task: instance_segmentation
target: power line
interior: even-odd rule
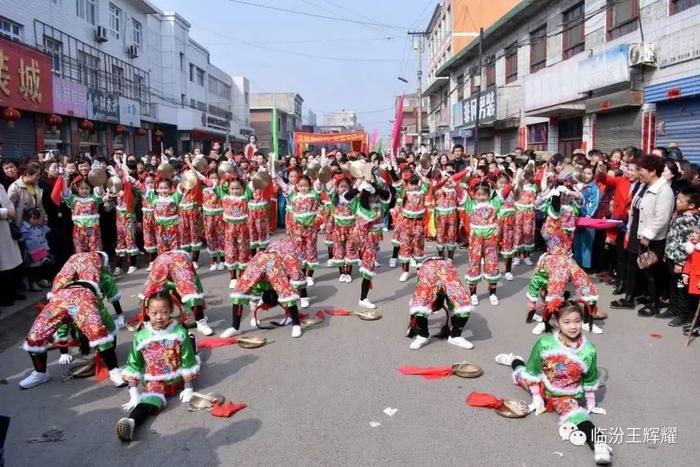
[[[306,16],[335,21],[371,26],[376,26],[391,29],[397,29],[408,30],[409,28],[402,26],[366,21],[352,20],[353,19],[318,14],[278,7],[268,5],[258,4],[242,0],[229,0],[230,2],[276,11],[284,12],[302,16]]]
[[[249,44],[263,45],[270,44],[283,44],[320,43],[345,42],[386,41],[402,38],[404,36],[386,36],[384,37],[368,37],[328,39],[320,39],[288,40],[267,41],[253,42],[249,42]],[[245,42],[238,39],[233,39],[229,42],[219,42],[215,43],[205,42],[199,42],[203,45],[208,46],[221,46]]]

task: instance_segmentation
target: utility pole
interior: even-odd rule
[[[476,110],[474,133],[474,141],[475,139],[474,148],[474,154],[477,158],[480,154],[479,139],[480,112],[481,108],[480,102],[482,87],[482,73],[483,59],[482,61],[483,53],[483,28],[480,28],[479,33],[479,48],[478,71],[478,78],[479,76]]]
[[[416,122],[417,130],[417,145],[418,149],[422,143],[422,114],[423,110],[422,101],[422,60],[423,38],[426,34],[426,32],[408,32],[408,36],[413,36],[413,46],[417,56],[417,106],[416,104],[417,114]]]

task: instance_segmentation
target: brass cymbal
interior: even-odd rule
[[[432,164],[432,159],[430,155],[426,153],[420,156],[419,162],[421,167],[426,170],[430,168]]]
[[[175,169],[170,163],[164,162],[159,165],[157,169],[157,175],[161,178],[166,179],[170,179],[172,180],[175,174]]]
[[[198,156],[193,160],[192,165],[197,171],[204,174],[208,166],[208,162],[204,156]]]
[[[271,181],[270,175],[266,172],[258,172],[252,177],[252,181],[253,187],[257,190],[262,190],[266,189]]]
[[[87,176],[88,181],[91,186],[95,187],[99,186],[100,187],[104,186],[107,180],[107,174],[105,170],[100,168],[95,169],[91,169]]]
[[[304,174],[313,179],[317,178],[318,174],[320,170],[320,165],[318,162],[314,161],[309,161],[306,168]]]
[[[196,175],[190,170],[183,171],[180,181],[180,185],[185,189],[190,190],[194,188],[198,183],[198,179]]]
[[[217,170],[218,175],[220,179],[223,179],[230,175],[234,174],[235,172],[233,165],[229,162],[227,161],[220,164]]]
[[[456,363],[452,365],[452,370],[454,375],[464,378],[475,378],[480,376],[483,374],[483,370],[478,365],[470,363],[471,362],[464,362]]]
[[[123,186],[122,182],[120,178],[116,176],[112,176],[107,180],[106,185],[106,190],[112,194],[116,194],[123,190]]]
[[[365,176],[365,166],[369,164],[362,160],[358,160],[350,162],[349,166],[349,170],[353,178],[361,178]]]
[[[318,180],[323,184],[327,183],[332,179],[333,175],[333,170],[328,166],[324,166],[319,170],[318,175]]]

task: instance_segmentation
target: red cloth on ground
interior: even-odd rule
[[[474,391],[469,394],[466,400],[467,405],[474,407],[479,407],[492,408],[497,409],[502,407],[504,401],[491,394],[483,392],[478,392]]]
[[[200,339],[196,344],[198,349],[210,349],[219,347],[232,345],[237,343],[237,338],[233,337],[224,338],[220,337],[209,337],[211,338]]]
[[[102,360],[101,356],[99,351],[97,351],[94,358],[95,372],[95,381],[101,381],[107,379],[109,376],[109,371],[106,366]]]
[[[226,402],[222,404],[218,402],[214,402],[211,411],[211,415],[218,417],[230,417],[237,412],[247,407],[247,404],[241,403]]]
[[[399,368],[399,372],[405,375],[417,375],[429,380],[450,377],[453,373],[451,366],[441,367],[421,367],[403,366]]]

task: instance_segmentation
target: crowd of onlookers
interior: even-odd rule
[[[402,150],[396,157],[407,165],[417,167],[429,156],[431,163],[447,173],[458,172],[471,165],[481,170],[484,177],[496,179],[499,174],[515,174],[517,168],[531,159],[536,161],[536,182],[544,193],[554,180],[573,184],[583,196],[579,216],[622,221],[616,227],[605,230],[578,229],[574,244],[574,257],[587,272],[614,286],[613,294],[621,296],[610,304],[611,308],[639,308],[638,315],[670,319],[670,326],[687,326],[697,303],[692,294],[700,284],[692,284],[692,245],[700,238],[700,184],[697,167],[685,160],[680,149],[657,147],[647,156],[635,147],[614,150],[607,154],[594,149],[585,153],[577,149],[571,154],[544,155],[518,148],[510,154],[501,156],[490,152],[474,157],[466,154],[462,146],[457,145],[448,153],[415,153]],[[1,160],[0,180],[0,307],[24,298],[21,290],[38,290],[49,286],[53,274],[72,253],[72,225],[70,211],[64,204],[58,206],[51,201],[53,186],[65,170],[86,177],[91,170],[115,164],[111,158],[83,156],[73,159],[47,152],[30,161]],[[199,150],[180,158],[167,151],[165,155],[149,154],[140,158],[130,154],[126,159],[131,175],[142,180],[166,160],[177,170],[185,163],[185,159],[199,155]],[[250,160],[241,152],[224,151],[216,144],[206,156],[213,171],[221,161],[233,159],[244,172],[255,173],[260,166],[270,166],[266,155],[257,151]],[[115,239],[115,219],[113,206],[106,203],[100,207],[100,227],[105,251],[113,255]],[[299,157],[291,156],[282,158],[273,170],[286,182],[290,169],[297,168],[305,169],[319,159],[318,155],[306,153]],[[334,151],[324,155],[325,161],[343,163],[362,156],[376,165],[381,161],[381,155]],[[277,228],[284,228],[285,197],[280,193],[277,199]],[[386,228],[390,227],[391,218],[387,215]]]

